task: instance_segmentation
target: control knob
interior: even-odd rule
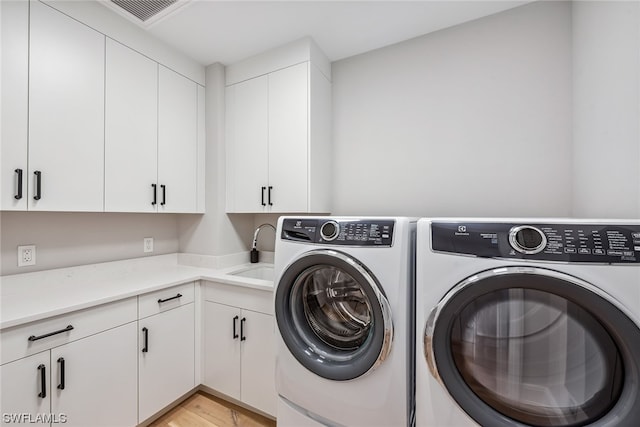
[[[547,242],[547,238],[543,231],[535,227],[526,225],[512,227],[509,233],[509,243],[515,250],[523,254],[537,254],[545,249]]]
[[[337,238],[339,234],[340,230],[339,224],[335,221],[328,221],[321,225],[320,234],[323,239],[327,241],[331,241]]]

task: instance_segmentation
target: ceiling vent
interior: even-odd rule
[[[117,12],[121,15],[143,27],[147,28],[190,2],[190,0],[109,0],[107,1],[101,1],[102,4]]]

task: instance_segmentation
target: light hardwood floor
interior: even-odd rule
[[[246,409],[223,400],[219,398],[200,391],[198,391],[173,409],[151,424],[149,427],[276,427],[276,422]]]

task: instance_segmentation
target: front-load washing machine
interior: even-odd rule
[[[277,325],[276,387],[279,397],[277,418],[279,426],[367,426],[404,427],[412,424],[414,333],[414,253],[416,220],[405,218],[282,217],[278,221],[275,258],[275,313]]]
[[[418,223],[417,239],[416,426],[638,426],[640,422],[640,222],[563,220],[511,220],[421,219]]]

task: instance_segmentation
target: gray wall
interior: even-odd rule
[[[577,217],[640,218],[640,2],[598,2],[579,1],[573,4],[573,38],[574,170],[573,180],[574,186],[573,213]]]
[[[171,214],[68,213],[37,212],[2,212],[0,219],[1,274],[4,275],[117,260],[178,252],[177,218]],[[36,245],[36,266],[17,268],[17,245],[32,244]],[[154,237],[154,252],[148,255],[143,252],[143,237]]]
[[[538,2],[427,35],[412,40],[333,63],[334,155],[334,213],[428,216],[566,216],[571,214],[572,151],[571,146],[571,6],[564,2]]]

